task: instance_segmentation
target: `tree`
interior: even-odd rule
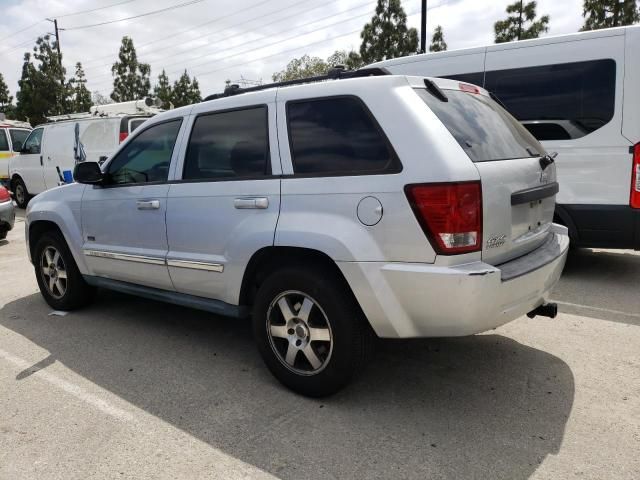
[[[94,91],[93,93],[92,91],[91,97],[92,105],[105,105],[113,102],[113,100],[109,99],[111,98],[104,95],[98,91]]]
[[[364,63],[361,56],[356,52],[352,50],[347,53],[345,50],[338,50],[331,55],[327,59],[327,63],[329,67],[334,67],[338,65],[344,65],[347,69],[352,70],[358,69],[364,66]]]
[[[61,66],[61,59],[58,54],[56,42],[51,42],[49,35],[37,39],[33,54],[25,53],[21,78],[18,83],[20,88],[17,94],[17,117],[22,120],[27,119],[33,124],[45,122],[47,116],[57,115],[69,112],[68,98],[69,96],[68,85],[65,81],[66,70]]]
[[[10,94],[8,87],[4,80],[3,76],[0,72],[0,112],[6,113],[9,108],[10,108],[13,98]]]
[[[288,63],[285,69],[272,75],[273,82],[278,82],[324,75],[333,67],[339,65],[343,65],[350,70],[357,69],[365,65],[358,53],[354,51],[347,52],[344,50],[338,50],[328,57],[326,61],[318,57],[312,57],[306,54],[299,58],[295,58]]]
[[[170,84],[169,79],[164,69],[158,77],[158,81],[154,88],[154,95],[162,101],[162,108],[168,109],[170,107],[172,96],[172,89]]]
[[[547,14],[536,20],[536,1],[531,1],[525,5],[523,0],[519,0],[505,8],[508,15],[507,19],[499,21],[494,24],[495,38],[495,43],[502,43],[511,41],[538,38],[542,32],[548,32],[548,26],[550,18]]]
[[[71,112],[88,112],[92,104],[92,97],[90,92],[86,86],[87,80],[81,63],[77,61],[75,75],[69,82],[68,88],[70,95],[69,104]]]
[[[584,0],[583,9],[583,15],[585,22],[582,31],[630,25],[640,21],[640,8],[637,4],[637,0]]]
[[[171,101],[175,107],[179,107],[196,103],[202,101],[198,83],[196,79],[191,80],[186,69],[179,79],[174,83],[172,91]]]
[[[361,33],[362,43],[360,49],[360,54],[365,64],[377,61],[413,54],[418,51],[418,34],[416,28],[407,28],[407,16],[399,0],[378,0],[375,13],[370,22],[365,25]]]
[[[306,54],[299,58],[295,58],[289,62],[284,70],[273,74],[272,78],[274,82],[279,82],[321,75],[325,74],[328,69],[327,63],[322,59],[318,57],[312,57]]]
[[[119,61],[113,64],[112,69],[112,75],[114,76],[113,91],[110,96],[114,101],[119,102],[137,100],[149,95],[150,87],[150,65],[138,62],[136,51],[131,38],[124,35],[119,52]]]
[[[438,25],[435,30],[432,37],[432,41],[429,50],[431,52],[438,52],[447,50],[447,45],[445,41],[442,26]]]

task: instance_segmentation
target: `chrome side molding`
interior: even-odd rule
[[[198,270],[211,271],[215,272],[222,273],[224,269],[224,265],[215,263],[199,262],[194,261],[176,260],[167,260],[167,266],[171,267],[193,269]]]
[[[182,268],[222,273],[224,269],[224,264],[192,261],[169,259],[171,260],[154,257],[110,252],[106,251],[85,249],[82,253],[86,256],[141,263],[160,265],[165,265],[169,267]]]

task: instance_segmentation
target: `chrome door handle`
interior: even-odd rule
[[[160,208],[160,204],[159,200],[145,200],[143,201],[141,200],[136,202],[138,210],[156,210]]]
[[[236,198],[234,201],[234,207],[237,209],[267,209],[269,205],[268,198],[264,197],[248,197],[246,198]]]

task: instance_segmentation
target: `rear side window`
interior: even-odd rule
[[[8,151],[9,149],[8,139],[6,133],[5,129],[0,129],[0,151]]]
[[[268,133],[267,107],[260,106],[245,109],[207,114],[196,118],[188,145],[183,174],[183,179],[190,180],[230,178],[250,178],[270,175]]]
[[[17,152],[21,150],[22,146],[26,140],[29,135],[30,131],[26,130],[10,129],[9,132],[11,138],[13,151]]]
[[[504,104],[511,114],[521,121],[555,120],[568,123],[565,127],[559,124],[571,138],[578,138],[593,132],[606,124],[613,118],[615,107],[616,62],[610,58],[600,60],[530,67],[486,72],[485,88],[495,94]],[[550,128],[538,128],[534,133],[539,140],[557,140],[559,129]]]
[[[432,110],[468,155],[472,161],[477,162],[503,160],[544,155],[544,150],[537,140],[518,122],[494,101],[483,95],[455,90],[443,90],[448,100],[444,101],[440,99],[423,89],[416,89],[418,94]]]
[[[139,119],[131,120],[129,124],[129,133],[133,132],[136,128],[143,124],[147,119],[148,118],[141,118],[143,119]]]
[[[335,97],[323,99],[287,102],[288,126],[294,173],[303,174],[338,175],[354,175],[397,172],[401,170],[397,157],[376,121],[360,100],[352,97]]]

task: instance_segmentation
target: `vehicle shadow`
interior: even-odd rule
[[[38,293],[13,301],[0,309],[0,324],[50,352],[16,377],[17,382],[57,361],[106,390],[234,457],[285,479],[322,478],[483,478],[516,480],[529,478],[547,455],[558,452],[574,399],[574,377],[569,367],[559,358],[500,335],[481,335],[467,338],[381,342],[378,354],[364,375],[336,396],[319,400],[297,396],[279,385],[264,367],[253,344],[249,322],[217,317],[201,312],[102,291],[93,307],[61,317],[47,317],[48,308]]]
[[[6,245],[10,244],[8,243],[10,242],[6,239],[2,239],[1,241],[0,239],[0,247]]]
[[[554,290],[552,298],[559,302],[560,312],[635,325],[640,325],[640,297],[637,293],[637,287],[640,282],[640,255],[625,251],[579,249],[570,252],[564,272],[559,283]]]

